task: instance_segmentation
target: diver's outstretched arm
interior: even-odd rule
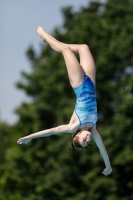
[[[100,135],[96,129],[95,128],[92,132],[92,137],[94,140],[96,144],[99,149],[101,155],[104,161],[106,167],[103,171],[102,174],[106,175],[105,176],[109,175],[112,171],[111,165],[110,162],[107,151],[106,150],[104,144]]]
[[[65,133],[72,133],[76,131],[77,127],[77,126],[74,125],[76,124],[66,124],[68,125],[63,125],[53,128],[48,129],[34,133],[19,139],[17,142],[17,144],[24,144],[28,143],[33,139],[41,137],[45,137],[58,134]]]

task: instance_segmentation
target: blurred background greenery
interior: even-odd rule
[[[68,43],[84,43],[88,44],[95,60],[97,71],[96,85],[97,83],[98,118],[97,128],[103,139],[111,161],[113,171],[111,175],[106,177],[101,174],[105,166],[96,146],[92,140],[92,147],[90,151],[84,150],[79,150],[77,156],[72,152],[71,145],[71,135],[63,135],[37,139],[26,145],[17,145],[16,142],[19,138],[37,131],[45,129],[62,124],[68,123],[74,108],[75,102],[75,96],[69,83],[64,61],[61,54],[55,53],[46,43],[42,44],[39,55],[33,47],[29,47],[26,53],[29,60],[29,65],[33,71],[30,74],[22,72],[21,80],[16,84],[17,88],[24,91],[31,99],[30,103],[24,102],[16,111],[19,118],[18,122],[13,125],[9,125],[2,121],[0,125],[0,200],[75,200],[83,200],[87,199],[98,200],[133,200],[133,150],[132,152],[133,144],[133,43],[133,0],[109,0],[104,4],[97,2],[91,2],[88,7],[83,7],[78,11],[74,12],[72,7],[66,7],[62,9],[64,20],[62,27],[54,29],[51,34],[59,40]]]

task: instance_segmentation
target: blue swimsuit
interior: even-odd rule
[[[80,124],[79,128],[80,130],[80,126],[84,124],[92,124],[92,129],[95,124],[97,120],[97,105],[95,93],[95,85],[90,78],[86,75],[84,75],[84,80],[82,84],[77,88],[73,88],[74,92],[76,93],[77,99],[76,103],[75,108],[74,110],[80,122]]]

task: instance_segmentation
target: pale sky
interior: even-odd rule
[[[1,0],[0,3],[0,65],[0,121],[5,122],[12,124],[17,121],[17,117],[14,112],[14,109],[20,106],[22,102],[24,102],[28,100],[25,94],[20,90],[15,87],[15,83],[20,79],[20,75],[21,71],[30,71],[30,64],[26,57],[25,52],[31,44],[38,53],[39,47],[42,42],[36,32],[38,25],[43,26],[47,32],[51,32],[57,26],[61,26],[63,21],[61,13],[61,8],[69,5],[73,6],[74,10],[78,10],[82,6],[88,6],[89,0],[55,0],[33,0],[24,1],[12,0]]]

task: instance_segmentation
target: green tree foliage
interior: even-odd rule
[[[10,127],[5,123],[0,123],[0,165],[4,165],[5,164],[5,160],[6,152],[8,148],[11,143],[11,141],[9,141],[9,139],[11,136],[10,131]]]
[[[133,25],[132,21],[133,5],[132,0],[110,0],[104,5],[97,2],[92,2],[86,7],[82,7],[78,12],[74,12],[72,7],[63,8],[62,12],[64,19],[63,24],[61,28],[54,28],[53,35],[62,42],[73,43],[84,43],[88,44],[95,59],[97,71],[97,97],[99,114],[99,118],[97,127],[103,139],[111,160],[113,172],[109,177],[105,177],[101,174],[104,167],[103,161],[99,154],[97,147],[92,143],[92,147],[90,151],[82,150],[76,155],[72,152],[71,145],[71,135],[52,136],[47,138],[37,139],[26,145],[16,145],[17,139],[31,133],[61,124],[68,123],[75,103],[75,96],[69,84],[67,73],[62,55],[53,51],[46,43],[41,46],[39,54],[37,54],[33,47],[28,47],[27,56],[31,66],[31,73],[22,72],[22,78],[17,85],[18,88],[23,90],[31,99],[31,103],[23,103],[16,111],[19,117],[18,122],[12,127],[1,124],[0,129],[1,144],[0,171],[1,176],[0,183],[0,200],[10,199],[11,200],[23,199],[30,200],[45,200],[49,199],[54,200],[75,200],[87,199],[100,200],[133,200],[133,180],[132,182],[133,156],[132,152],[133,144],[133,133],[132,129],[133,109],[133,53],[132,49],[133,45]]]

